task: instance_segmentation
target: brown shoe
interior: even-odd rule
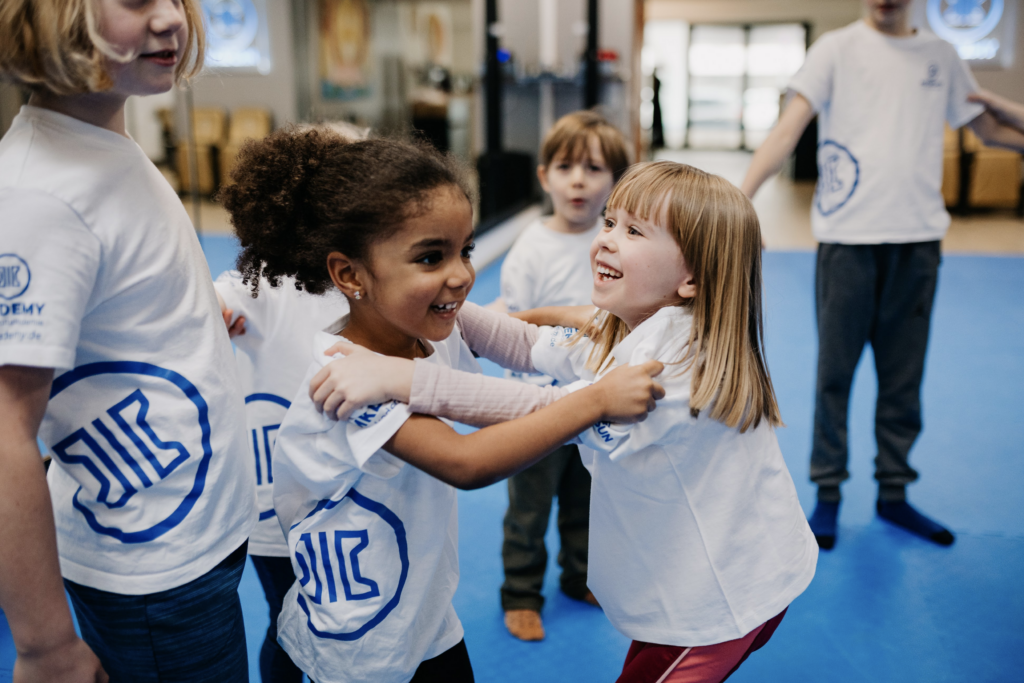
[[[505,624],[510,634],[523,641],[539,641],[544,639],[545,633],[539,611],[524,609],[506,610],[504,618]]]

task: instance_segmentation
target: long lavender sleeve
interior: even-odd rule
[[[459,371],[432,363],[416,360],[409,406],[416,412],[444,417],[475,426],[485,426],[517,418],[538,410],[568,393],[563,387],[546,387]],[[458,322],[464,338],[471,349],[479,355],[515,371],[526,372],[535,371],[529,352],[539,336],[539,329],[535,326],[467,302],[459,313]]]
[[[516,381],[490,377],[479,374],[460,371],[417,359],[415,365],[409,404],[410,409],[415,412],[443,417],[471,425],[481,427],[518,418],[542,408],[569,393],[568,388],[553,386],[544,387]]]
[[[531,349],[539,337],[539,327],[501,313],[494,312],[467,301],[460,310],[457,320],[464,339],[470,348],[478,355],[516,372],[535,372],[531,356]]]

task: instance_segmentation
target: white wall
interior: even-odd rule
[[[645,20],[660,19],[676,19],[696,23],[739,23],[748,22],[805,21],[811,24],[812,42],[823,33],[846,25],[862,17],[862,0],[647,0],[645,4]],[[1020,102],[1024,102],[1024,7],[1017,7],[1016,53],[1013,65],[1006,69],[976,69],[974,73],[981,86]],[[926,0],[913,0],[919,4]]]
[[[264,75],[256,74],[204,73],[193,82],[194,106],[220,106],[228,109],[253,106],[269,109],[273,114],[275,126],[280,127],[297,119],[297,98],[295,81],[294,54],[290,0],[266,0],[272,64],[270,73]]]

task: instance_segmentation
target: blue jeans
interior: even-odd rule
[[[243,618],[237,590],[245,563],[247,543],[244,543],[217,566],[201,577],[176,588],[145,595],[121,595],[64,581],[73,603],[83,638],[99,658],[112,683],[248,683],[248,666]]]
[[[296,580],[289,557],[256,556],[250,556],[269,605],[270,622],[264,642],[261,648],[259,661],[262,683],[301,683],[303,673],[293,662],[277,641],[277,620],[282,608],[284,596]]]

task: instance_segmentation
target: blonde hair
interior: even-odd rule
[[[691,414],[710,408],[710,417],[742,432],[759,425],[763,418],[773,426],[783,425],[763,351],[761,242],[759,222],[753,207],[740,190],[722,178],[680,163],[660,161],[634,165],[612,192],[607,205],[664,226],[675,239],[696,285],[696,296],[680,304],[691,310],[693,318],[689,340],[680,340],[680,362],[693,371],[690,396]],[[585,331],[595,344],[587,365],[597,372],[610,363],[610,350],[630,332],[624,321],[605,311]]]
[[[620,131],[598,112],[590,110],[572,112],[562,117],[554,124],[545,137],[541,150],[542,165],[546,168],[559,156],[564,155],[573,163],[589,158],[590,141],[592,137],[597,139],[606,163],[617,183],[629,166],[629,154],[625,140]]]
[[[102,37],[99,28],[102,18],[97,16],[96,0],[4,0],[0,5],[0,75],[32,89],[43,89],[59,95],[98,92],[109,89],[113,84],[105,68],[105,60],[128,61],[137,55],[122,55]],[[175,69],[176,81],[197,75],[202,66],[205,48],[205,38],[198,0],[182,0],[188,31],[183,58]]]

